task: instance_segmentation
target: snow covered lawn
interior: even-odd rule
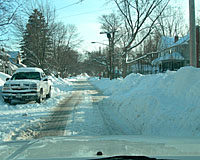
[[[136,134],[148,135],[153,136],[174,136],[189,137],[193,136],[200,137],[200,69],[195,68],[191,67],[185,67],[175,72],[168,71],[167,73],[151,75],[132,74],[128,76],[124,79],[116,79],[111,81],[108,79],[103,79],[99,80],[96,78],[91,78],[90,81],[106,95],[110,95],[110,97],[104,101],[106,104],[110,104],[107,109],[113,111],[117,112],[120,116],[126,119],[134,128]]]

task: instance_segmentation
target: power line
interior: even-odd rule
[[[61,17],[58,18],[68,18],[78,16],[80,16],[93,13],[99,12],[107,10],[109,10],[117,8],[118,7],[113,7],[111,8],[110,8],[98,10],[87,12],[85,12],[77,14],[67,16]]]
[[[60,10],[70,7],[74,5],[76,5],[82,2],[84,0],[80,0],[74,3],[72,3],[68,5],[57,9],[57,11]]]

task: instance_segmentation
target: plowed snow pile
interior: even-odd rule
[[[109,97],[106,104],[110,104],[107,109],[117,111],[122,117],[127,119],[131,123],[134,128],[136,134],[150,135],[171,136],[200,136],[200,69],[195,68],[191,67],[185,67],[175,72],[168,71],[167,73],[151,75],[132,74],[123,79],[114,80],[110,81],[109,79],[95,80],[90,80],[101,90],[103,90],[104,94],[110,95],[110,99]]]

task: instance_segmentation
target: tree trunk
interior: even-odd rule
[[[114,55],[112,57],[112,77],[114,80],[115,76],[115,68]]]
[[[124,79],[127,75],[127,66],[126,59],[126,55],[125,53],[122,57],[122,70],[123,68],[122,76]]]

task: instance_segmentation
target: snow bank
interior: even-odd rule
[[[84,80],[88,80],[86,79],[90,78],[87,73],[83,73],[75,77],[76,80],[80,80],[78,79]]]
[[[103,91],[105,95],[109,95],[113,93],[117,90],[118,86],[119,85],[120,85],[121,80],[124,80],[122,79],[113,79],[112,81],[108,78],[103,78],[99,80],[99,78],[97,77],[93,77],[95,78],[90,78],[90,81],[98,88]]]
[[[5,83],[6,79],[7,78],[11,78],[11,76],[2,72],[0,72],[0,86],[1,86]]]
[[[67,80],[72,82],[82,80],[87,80],[91,77],[86,73],[81,73],[80,75],[74,76],[72,76],[64,79],[68,79]]]
[[[60,101],[61,100],[67,96],[70,96],[71,94],[72,87],[72,83],[67,79],[63,79],[50,76],[49,79],[51,81],[52,89],[52,97],[46,100],[42,103],[40,104],[33,102],[32,102],[25,104],[18,104],[10,105],[6,103],[4,103],[2,97],[0,99],[0,141],[9,141],[12,135],[16,133],[21,129],[28,126],[29,124],[34,123],[39,123],[40,119],[44,117],[49,115],[52,110]],[[5,77],[9,76],[4,74],[0,74],[0,86],[1,88],[5,81]]]
[[[199,99],[200,91],[200,69],[195,68],[191,67],[185,67],[175,72],[168,72],[163,74],[149,75],[132,74],[128,76],[123,80],[122,79],[116,80],[111,81],[107,79],[96,81],[92,80],[92,83],[102,90],[106,94],[110,94],[106,104],[111,104],[109,110],[113,110],[119,113],[122,117],[127,119],[127,120],[135,130],[135,134],[163,136],[200,136],[200,97]]]
[[[53,97],[55,95],[61,94],[64,94],[68,91],[72,90],[72,81],[71,83],[69,79],[67,79],[57,78],[52,76],[50,77],[49,78],[50,82],[51,80],[52,89],[52,93]]]

